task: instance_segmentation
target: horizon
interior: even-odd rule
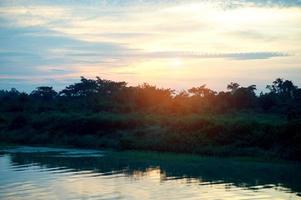
[[[71,0],[59,1],[23,1],[19,0],[9,1],[0,1],[0,89],[16,88],[21,91],[31,92],[38,86],[52,86],[57,90],[61,90],[66,86],[78,81],[80,76],[91,78],[98,76],[102,78],[117,81],[124,81],[133,86],[147,82],[152,85],[179,90],[186,89],[205,84],[210,88],[217,91],[225,90],[227,85],[231,82],[236,82],[244,86],[256,84],[258,91],[265,91],[265,86],[277,78],[282,78],[293,81],[297,86],[301,85],[301,68],[300,64],[301,40],[301,2],[288,0],[259,1],[255,0],[223,1],[190,0],[186,1],[178,0],[161,2],[157,0],[97,1],[75,1]]]
[[[226,83],[225,89],[217,90],[211,88],[206,84],[196,85],[192,86],[189,88],[183,88],[177,89],[179,88],[165,87],[161,87],[154,84],[151,84],[147,82],[144,82],[140,84],[136,85],[131,85],[127,82],[124,83],[126,83],[126,87],[139,87],[144,85],[145,84],[152,86],[154,86],[159,89],[169,89],[174,91],[174,95],[180,94],[180,93],[185,91],[186,92],[190,93],[188,90],[195,87],[200,87],[204,86],[209,89],[215,92],[217,92],[216,95],[220,92],[230,92],[230,89],[227,87],[232,83],[237,83],[235,82],[231,82],[227,84]],[[59,87],[54,87],[51,85],[39,85],[34,88],[30,90],[21,90],[17,88],[12,87],[7,89],[0,88],[0,92],[1,90],[5,91],[9,91],[15,89],[19,92],[21,93],[25,93],[29,95],[33,92],[40,87],[49,87],[53,89],[55,91],[59,93],[60,92],[67,88],[68,86],[76,84],[81,82],[81,78],[87,78],[85,79],[95,80],[98,78],[105,80],[116,82],[125,82],[121,80],[115,80],[103,79],[100,77],[89,78],[82,76],[75,82],[71,83],[67,85]],[[271,92],[267,87],[271,85],[273,85],[273,83],[268,84],[267,82],[265,89],[264,87],[264,90],[259,90],[255,84],[255,89],[254,91],[257,96],[261,94],[261,93],[266,94],[270,93]],[[245,88],[250,86],[254,86],[254,84],[246,85],[240,85],[238,82],[240,88]],[[296,85],[292,82],[295,87],[300,90],[301,88],[298,86],[300,85]],[[280,78],[278,78],[284,81],[286,81],[286,79]],[[273,80],[276,81],[276,80],[277,79]]]

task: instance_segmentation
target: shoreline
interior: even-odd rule
[[[297,160],[290,160],[284,159],[277,157],[265,157],[256,155],[250,156],[231,156],[207,155],[187,153],[162,151],[143,150],[135,149],[128,149],[120,150],[109,148],[97,148],[77,147],[69,145],[42,145],[37,144],[33,145],[27,144],[8,144],[0,143],[0,153],[3,149],[18,148],[20,147],[25,148],[42,148],[70,150],[81,150],[100,151],[104,151],[112,153],[124,154],[128,156],[134,156],[138,160],[142,158],[149,157],[155,158],[155,160],[160,159],[158,160],[169,158],[167,159],[178,160],[176,161],[182,160],[186,160],[194,161],[206,159],[221,159],[226,161],[249,162],[269,163],[282,164],[301,164],[301,161]]]

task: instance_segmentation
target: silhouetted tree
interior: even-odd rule
[[[271,93],[273,93],[277,94],[286,98],[292,98],[293,96],[293,94],[297,88],[293,83],[293,82],[288,80],[284,80],[280,78],[277,78],[273,83],[272,85],[267,85],[267,89],[269,89]]]
[[[277,98],[274,97],[276,96],[272,93],[261,93],[259,97],[259,104],[261,108],[265,111],[269,111],[276,106],[278,102],[277,103]]]
[[[188,90],[188,92],[193,94],[194,96],[205,97],[212,96],[216,94],[216,92],[206,87],[206,84],[203,85],[199,87],[194,87]]]
[[[97,76],[96,80],[90,79],[86,79],[85,77],[81,77],[81,81],[78,83],[73,84],[68,86],[59,93],[61,96],[74,97],[85,97],[93,95],[104,96],[110,96],[114,93],[126,87],[127,83],[125,82],[116,82],[99,78]]]
[[[230,91],[233,95],[235,92],[240,86],[238,83],[231,82],[231,83],[227,85],[227,89],[230,90]]]
[[[252,86],[245,87],[241,87],[237,88],[233,95],[233,99],[235,107],[238,108],[249,108],[255,106],[256,102],[256,95],[254,91],[256,90],[256,86],[254,85],[250,85]]]
[[[173,99],[173,103],[171,109],[172,112],[177,113],[189,113],[189,112],[192,108],[191,109],[190,97],[189,93],[187,91],[183,90],[176,94]]]
[[[150,85],[146,83],[145,83],[141,85],[140,85],[134,89],[134,101],[138,108],[145,109],[149,109],[151,108],[162,112],[166,111],[168,105],[171,101],[172,99],[172,95],[174,92],[174,90],[168,89],[158,88],[155,86]],[[165,107],[165,110],[161,109]]]
[[[93,94],[97,93],[97,83],[96,81],[91,79],[87,79],[83,77],[81,77],[81,82],[70,85],[66,87],[66,88],[59,92],[59,95],[63,96],[72,97],[88,96]]]
[[[37,87],[37,89],[33,91],[32,91],[30,95],[33,97],[38,98],[45,100],[51,100],[55,98],[57,94],[57,93],[52,87],[44,86],[40,86],[42,87]]]

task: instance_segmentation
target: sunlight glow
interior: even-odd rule
[[[179,58],[173,58],[171,61],[171,67],[175,69],[182,67],[182,60]]]

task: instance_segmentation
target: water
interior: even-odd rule
[[[204,158],[192,156],[136,152],[120,152],[49,148],[18,147],[11,149],[2,149],[0,155],[0,199],[8,200],[45,199],[132,199],[209,199],[301,199],[301,169],[299,163],[269,163],[249,161],[242,161],[230,159]]]

